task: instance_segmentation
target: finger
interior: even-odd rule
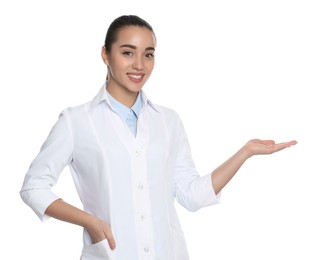
[[[108,241],[109,246],[113,251],[116,247],[116,245],[114,237],[110,228],[108,228],[105,233],[107,241]]]
[[[277,146],[281,146],[285,148],[288,147],[292,146],[297,144],[297,141],[296,140],[292,140],[292,141],[280,143],[275,145]]]
[[[107,239],[108,241],[109,246],[113,251],[116,247],[116,244],[114,238],[113,237],[109,239]]]
[[[296,142],[284,142],[286,143],[281,143],[274,145],[274,152],[284,150],[282,149],[289,148],[291,146],[296,144]]]
[[[297,141],[295,140],[291,140],[293,141],[288,142],[289,146],[296,145],[297,143]]]

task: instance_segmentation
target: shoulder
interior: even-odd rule
[[[153,107],[154,105],[155,110],[157,110],[159,115],[160,115],[167,124],[167,125],[171,126],[180,125],[178,124],[182,125],[182,121],[179,113],[175,110],[169,107],[168,107],[161,105],[154,104]]]
[[[66,115],[73,117],[80,116],[82,116],[88,112],[90,112],[99,107],[103,100],[105,100],[105,89],[103,85],[99,91],[98,91],[97,95],[87,102],[77,105],[68,107],[61,111],[61,115],[65,114]]]
[[[149,110],[157,112],[159,115],[165,118],[175,119],[179,120],[180,118],[178,113],[173,109],[169,107],[159,104],[155,103],[153,100],[149,99],[145,92],[143,91],[141,91],[143,100],[146,105],[146,106],[152,108]]]
[[[178,118],[180,117],[178,113],[178,112],[173,109],[172,108],[160,105],[155,105],[162,114],[166,116],[176,117]]]
[[[64,116],[74,118],[80,116],[78,117],[82,117],[85,114],[88,109],[89,111],[90,103],[92,102],[86,102],[86,103],[74,106],[70,106],[64,109],[60,112],[60,116]]]
[[[64,118],[65,121],[69,124],[73,126],[81,126],[89,121],[91,116],[92,116],[96,113],[99,114],[98,111],[101,112],[100,108],[101,108],[103,103],[102,100],[101,100],[97,102],[96,101],[97,96],[95,97],[89,101],[82,103],[78,105],[70,106],[62,110],[59,115],[59,118]]]

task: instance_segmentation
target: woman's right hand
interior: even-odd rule
[[[92,216],[91,220],[86,228],[91,238],[93,244],[101,241],[106,239],[108,241],[109,247],[113,250],[115,249],[116,245],[112,232],[111,227],[105,222],[93,216]]]
[[[84,227],[88,232],[91,238],[93,244],[101,241],[107,239],[109,246],[112,250],[116,247],[115,241],[109,224],[82,210],[69,204],[61,199],[57,199],[48,206],[45,212],[46,215],[53,217],[57,219],[78,225]]]

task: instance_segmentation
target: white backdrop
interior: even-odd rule
[[[123,14],[137,14],[153,25],[158,41],[155,70],[144,90],[154,102],[173,108],[181,115],[188,134],[194,159],[201,175],[210,172],[230,156],[251,138],[271,138],[279,142],[296,139],[299,145],[276,154],[251,158],[223,191],[221,204],[191,214],[177,205],[192,260],[271,259],[316,259],[315,167],[315,116],[316,106],[314,90],[316,83],[316,9],[313,1],[268,0],[264,1],[200,1],[91,1],[73,0],[63,1],[18,0],[0,2],[0,24],[1,40],[0,45],[1,165],[0,199],[1,207],[1,254],[9,259],[33,259],[79,259],[81,248],[81,228],[51,219],[43,224],[22,201],[18,193],[30,162],[34,158],[59,114],[64,108],[88,101],[96,94],[105,79],[106,69],[99,55],[107,28],[113,19]],[[67,168],[55,189],[66,201],[80,205]]]

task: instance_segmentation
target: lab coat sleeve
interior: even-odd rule
[[[175,187],[175,197],[178,202],[184,207],[190,211],[196,211],[201,208],[204,207],[219,203],[220,201],[220,194],[215,194],[212,183],[211,173],[203,176],[200,176],[196,169],[195,165],[193,161],[187,136],[181,120],[179,122],[177,129],[177,140],[178,138],[177,146],[175,168],[175,179],[174,183]]]
[[[36,214],[42,221],[46,220],[48,217],[45,213],[46,208],[54,201],[59,198],[51,189],[56,184],[60,174],[64,168],[64,167],[68,165],[72,159],[73,144],[70,125],[66,115],[62,113],[50,132],[46,140],[43,144],[38,154],[32,162],[25,176],[23,184],[20,193],[22,199]]]

